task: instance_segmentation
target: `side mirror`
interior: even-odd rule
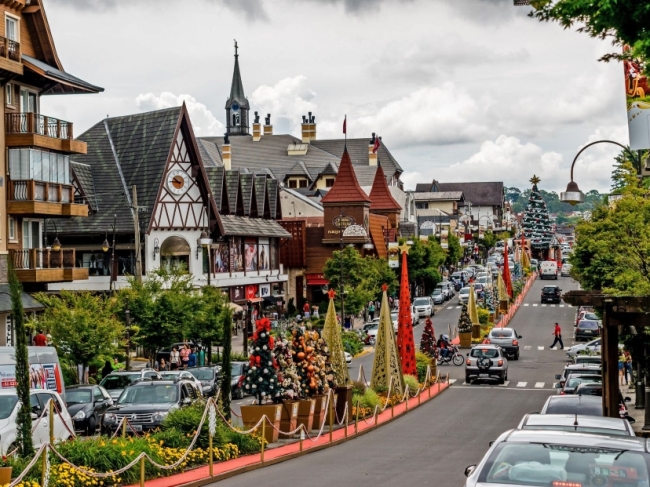
[[[495,444],[495,440],[493,440],[489,442],[489,445],[490,447],[493,446],[494,442]]]
[[[635,418],[634,418],[630,416],[626,416],[625,419],[631,424],[635,423],[636,422]]]
[[[631,398],[629,397],[625,397],[624,400],[624,402],[631,402]]]
[[[561,389],[562,387],[563,386],[559,383],[557,383],[553,386],[557,389]]]
[[[31,419],[34,420],[38,419],[38,415],[32,412],[31,414],[30,412]]]
[[[466,355],[468,358],[470,355],[469,351]]]
[[[466,466],[465,472],[465,476],[469,477],[476,468],[476,465],[471,465],[467,467]]]
[[[519,334],[517,338],[519,339],[521,339],[524,338],[520,335]]]
[[[561,380],[562,376],[560,374],[556,374],[555,377],[556,380]]]

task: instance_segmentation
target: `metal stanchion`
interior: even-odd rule
[[[145,458],[143,455],[140,460],[140,487],[145,487]]]
[[[329,438],[330,444],[333,440],[333,413],[332,400],[333,394],[330,389],[329,406]]]
[[[48,452],[47,448],[44,448],[42,452],[41,465],[42,470],[41,475],[41,485],[45,485],[46,478],[47,462],[47,452]]]
[[[355,417],[355,426],[354,424],[355,430],[355,434],[359,433],[358,432],[358,420],[360,405],[360,400],[358,400]]]
[[[49,404],[49,440],[50,444],[54,445],[54,403],[52,399],[50,399]]]
[[[209,473],[210,477],[213,477],[213,438],[211,432],[209,435]]]
[[[126,434],[126,425],[127,421],[125,416],[122,421],[122,438],[125,438]]]

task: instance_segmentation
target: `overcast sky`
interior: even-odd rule
[[[628,144],[622,67],[618,63],[603,64],[596,59],[613,48],[609,43],[526,17],[529,7],[513,7],[513,0],[183,0],[43,0],[61,61],[67,72],[105,88],[102,94],[43,98],[42,113],[72,121],[77,135],[103,118],[173,106],[186,101],[197,136],[223,134],[225,118],[224,104],[229,93],[233,66],[233,39],[238,39],[244,87],[254,111],[272,114],[275,132],[299,135],[301,116],[311,110],[317,116],[318,138],[341,138],[342,119],[347,113],[349,137],[363,137],[377,131],[403,167],[406,188],[434,178],[442,182],[473,181],[502,181],[508,186],[529,187],[533,173],[542,178],[542,189],[562,191],[568,182],[570,162],[581,146],[604,137]],[[575,178],[582,189],[608,190],[615,146],[600,145],[587,150],[576,165]]]

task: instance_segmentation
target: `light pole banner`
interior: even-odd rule
[[[399,268],[399,253],[398,242],[389,242],[388,247],[388,264],[390,268]]]
[[[630,148],[634,150],[650,149],[650,87],[648,84],[647,72],[644,63],[635,59],[624,59],[625,82]],[[628,45],[623,47],[624,53],[628,53],[630,49]]]

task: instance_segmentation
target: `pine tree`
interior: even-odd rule
[[[468,309],[465,303],[462,308],[458,323],[458,333],[468,333],[472,332],[472,322],[469,315]]]
[[[435,332],[431,322],[427,320],[423,329],[421,337],[420,347],[420,351],[431,357],[433,356],[435,348],[436,343]]]
[[[256,330],[253,335],[252,348],[251,354],[249,358],[250,368],[246,376],[245,385],[246,391],[254,396],[257,400],[258,405],[274,401],[278,399],[280,395],[280,387],[278,386],[277,363],[273,355],[273,351],[275,347],[275,342],[273,338],[270,334],[271,324],[268,318],[264,318],[256,322]]]
[[[533,184],[528,203],[525,210],[522,226],[525,236],[530,239],[532,250],[545,251],[549,249],[553,234],[546,204],[537,186],[540,180],[536,175],[529,181]]]

